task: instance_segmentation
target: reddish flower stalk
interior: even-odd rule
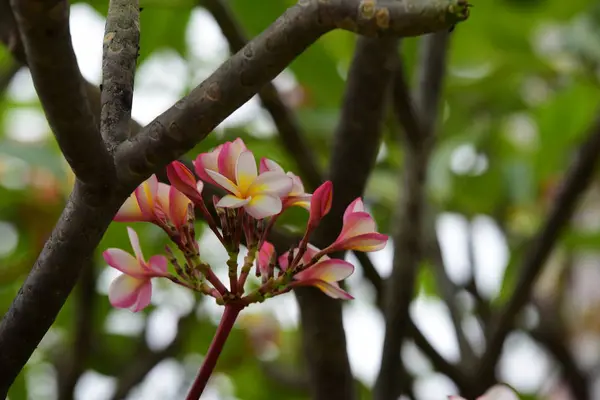
[[[202,394],[215,367],[222,350],[240,312],[243,308],[243,305],[231,304],[225,305],[224,312],[214,337],[212,341],[202,365],[198,373],[185,400],[198,400]]]

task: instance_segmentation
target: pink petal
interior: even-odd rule
[[[244,206],[245,210],[251,216],[256,219],[261,219],[278,214],[282,211],[282,204],[281,199],[277,196],[272,195],[268,194],[259,194],[251,197],[250,202]]]
[[[304,187],[300,177],[290,172],[286,173],[292,180],[292,188],[289,193],[288,195],[291,196],[308,196],[310,199],[310,195],[305,193],[304,191]]]
[[[257,263],[261,272],[267,272],[271,259],[275,254],[275,250],[273,245],[269,241],[265,241],[262,245],[258,254]]]
[[[359,197],[353,201],[346,209],[344,213],[343,218],[344,224],[349,214],[357,212],[363,212],[365,211],[364,206],[362,199]]]
[[[168,269],[168,261],[166,257],[161,255],[153,255],[149,260],[147,265],[148,267],[147,276],[153,276],[160,277],[169,276]]]
[[[218,159],[218,172],[230,180],[234,181],[236,177],[236,167],[237,161],[241,153],[247,150],[247,149],[243,141],[239,138],[232,142],[226,142],[223,146],[219,154]]]
[[[158,181],[156,175],[153,175],[136,188],[135,193],[138,203],[142,213],[150,220],[155,214],[155,199],[157,194],[158,186]]]
[[[191,203],[190,199],[178,190],[175,187],[171,186],[169,192],[169,218],[174,225],[179,229],[180,228],[187,223],[188,213],[188,208]]]
[[[185,165],[178,161],[174,161],[167,166],[167,176],[172,185],[192,200],[197,201],[201,201],[202,199],[198,190],[196,180],[193,174]]]
[[[125,274],[123,274],[116,278],[110,285],[108,293],[110,303],[117,308],[131,308],[135,313],[149,304],[148,290],[145,286],[150,286],[150,295],[151,293],[151,284],[149,279],[138,279]]]
[[[263,157],[260,161],[260,168],[259,170],[261,174],[265,172],[270,171],[284,172],[283,168],[278,164],[274,161]]]
[[[468,400],[464,398],[463,397],[451,395],[452,396],[448,396],[448,400]]]
[[[346,218],[341,232],[339,238],[347,238],[368,233],[372,233],[376,230],[375,223],[371,215],[365,212],[355,212],[349,214]]]
[[[326,181],[320,186],[316,189],[312,196],[311,203],[309,222],[308,224],[309,228],[314,228],[320,221],[329,211],[331,207],[332,201],[333,190],[333,186],[331,181]]]
[[[287,251],[278,258],[278,263],[281,269],[284,271],[287,269],[288,265],[288,261],[289,251]],[[298,249],[294,249],[294,255],[297,254]]]
[[[218,159],[222,146],[222,144],[209,153],[203,153],[199,155],[193,163],[194,165],[195,171],[198,177],[205,182],[210,184],[217,185],[207,173],[207,170],[218,171]]]
[[[374,252],[383,249],[386,245],[389,238],[387,235],[374,232],[347,238],[333,243],[329,248],[330,251],[343,250],[355,250],[365,252]]]
[[[284,201],[284,208],[295,206],[301,207],[307,210],[310,210],[311,199],[311,195],[309,194],[305,194],[307,195],[299,196],[291,196],[287,197]]]
[[[111,248],[106,250],[102,253],[105,260],[108,265],[128,275],[136,277],[140,277],[144,276],[144,271],[142,267],[136,259],[132,255],[121,249],[115,248]]]
[[[138,235],[134,229],[130,227],[127,227],[128,234],[129,238],[131,244],[135,255],[137,259],[138,264],[144,264],[145,262],[141,248]]]
[[[237,160],[235,171],[235,175],[237,186],[241,193],[245,194],[258,175],[256,163],[253,153],[249,151],[243,151],[239,156]]]
[[[291,189],[293,183],[290,177],[280,172],[272,171],[267,171],[257,177],[249,188],[248,193],[249,196],[255,196],[259,194],[266,193],[275,195],[282,197],[287,195]]]
[[[117,213],[114,217],[113,220],[117,222],[148,222],[154,219],[153,215],[148,216],[142,212],[139,206],[135,193],[131,193],[133,194],[127,198]]]
[[[354,266],[350,263],[343,260],[335,259],[330,259],[317,262],[316,264],[298,273],[294,277],[295,280],[320,280],[331,283],[332,282],[336,282],[348,278],[354,271]]]
[[[330,297],[338,299],[353,300],[354,297],[339,287],[338,283],[330,283],[319,281],[313,285],[318,288]]]
[[[251,199],[244,199],[237,197],[233,195],[227,195],[220,199],[216,205],[217,207],[230,208],[238,208],[243,206],[249,203]]]
[[[303,255],[301,261],[305,265],[309,263],[311,260],[321,249],[318,248],[310,243],[308,243],[306,252]],[[287,270],[288,265],[288,257],[289,251],[278,258],[278,263],[283,271]],[[318,259],[322,261],[331,259],[327,255],[324,255]],[[294,257],[298,254],[299,249],[295,248],[293,251]]]
[[[216,185],[219,186],[233,194],[241,198],[241,194],[237,186],[230,180],[226,177],[216,172],[209,170],[207,170],[208,175],[212,178]]]

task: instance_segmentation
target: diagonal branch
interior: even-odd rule
[[[122,181],[137,182],[186,152],[196,143],[201,140],[227,116],[249,99],[278,74],[299,54],[325,33],[338,27],[366,35],[412,36],[448,28],[453,24],[468,17],[468,3],[464,0],[421,0],[410,5],[394,0],[380,0],[377,4],[354,0],[338,1],[325,3],[319,0],[302,0],[295,6],[290,8],[274,23],[216,70],[209,78],[187,96],[154,120],[140,134],[121,144],[116,151],[117,165],[123,167],[118,170]]]
[[[392,272],[386,288],[385,311],[386,329],[380,370],[374,389],[374,398],[378,400],[396,399],[398,395],[394,379],[396,372],[401,366],[400,353],[403,341],[407,333],[410,319],[409,307],[413,297],[418,265],[422,257],[423,233],[426,204],[425,184],[430,150],[435,136],[433,123],[426,123],[425,119],[435,121],[437,117],[437,103],[440,97],[441,89],[440,83],[444,74],[445,60],[447,52],[448,33],[444,31],[424,37],[419,70],[421,74],[416,99],[417,118],[414,125],[419,127],[419,138],[414,134],[407,134],[406,142],[409,147],[405,153],[404,172],[401,183],[403,197],[398,209],[394,239],[395,248]],[[397,85],[399,80],[395,79]]]
[[[41,3],[35,0],[10,0],[17,21],[34,84],[49,123],[64,155],[77,177],[84,182],[105,182],[115,175],[113,162],[104,145],[94,123],[94,118],[86,98],[83,78],[80,73],[71,43],[69,27],[69,2],[65,0],[54,0]]]
[[[504,342],[513,327],[514,319],[528,302],[534,284],[554,246],[559,238],[563,228],[569,221],[580,198],[590,184],[595,171],[600,153],[600,117],[597,118],[588,136],[583,142],[575,155],[574,161],[565,175],[553,204],[548,218],[528,247],[523,259],[518,280],[512,295],[503,309],[497,321],[493,324],[493,328],[486,351],[477,370],[483,390],[486,384],[493,383],[494,377],[494,368],[502,352]]]
[[[292,155],[297,165],[299,174],[310,188],[315,188],[322,183],[321,173],[311,150],[303,135],[299,124],[293,112],[284,102],[273,83],[267,82],[258,94],[262,104],[272,118],[279,133],[279,137],[286,151]],[[233,53],[239,51],[248,43],[241,27],[237,22],[231,10],[224,0],[204,0],[200,3],[211,13],[220,27]]]
[[[110,0],[105,29],[103,49],[100,130],[104,141],[111,152],[117,145],[128,137],[132,103],[135,72],[140,40],[139,23],[139,0]]]

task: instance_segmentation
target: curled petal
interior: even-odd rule
[[[339,287],[338,283],[329,283],[321,281],[314,284],[314,285],[327,295],[330,297],[338,299],[353,300],[354,297]]]
[[[138,235],[134,229],[130,227],[127,227],[128,235],[131,244],[138,263],[140,264],[144,264],[145,262],[141,248]]]
[[[321,251],[320,249],[308,242],[306,251],[303,255],[301,261],[305,265],[307,265],[317,253]],[[278,258],[278,263],[282,270],[286,270],[288,266],[288,258],[289,252],[290,251],[286,252]],[[321,260],[327,260],[331,259],[326,255],[324,255],[318,259]],[[299,249],[295,248],[293,251],[294,258],[298,253]]]
[[[351,237],[335,242],[329,247],[329,251],[346,250],[354,250],[364,252],[372,252],[384,249],[389,238],[387,235],[374,232]]]
[[[150,279],[140,279],[123,274],[115,279],[110,285],[108,293],[110,303],[117,308],[128,308],[134,312],[138,312],[147,306],[150,302],[152,290]]]
[[[237,160],[235,171],[235,177],[238,189],[244,195],[248,190],[248,189],[255,180],[258,174],[257,170],[256,163],[253,153],[249,151],[243,151],[239,156]]]
[[[292,180],[292,187],[288,195],[289,196],[307,196],[311,197],[310,196],[304,192],[304,187],[300,177],[290,172],[286,173]]]
[[[149,275],[157,277],[164,277],[169,275],[168,270],[168,261],[166,257],[161,255],[155,255],[149,258],[148,265],[148,269]]]
[[[350,263],[346,261],[337,259],[330,259],[321,261],[310,267],[294,275],[294,279],[299,280],[318,280],[328,282],[335,282],[348,278],[354,271],[354,266]]]
[[[284,201],[284,208],[295,206],[301,207],[307,210],[310,210],[310,206],[311,196],[310,194],[304,194],[306,195],[298,196],[291,196],[287,197]]]
[[[209,170],[207,170],[208,175],[210,176],[217,186],[219,186],[228,191],[233,195],[241,197],[241,194],[237,186],[231,180],[224,176],[216,172]]]
[[[259,171],[261,174],[268,171],[284,172],[283,168],[277,163],[274,161],[263,157],[260,161]]]
[[[115,248],[111,248],[106,250],[102,253],[103,257],[108,265],[128,275],[136,277],[142,277],[145,275],[144,271],[142,267],[136,259],[132,255],[121,249]]]
[[[249,188],[248,193],[249,196],[254,196],[258,194],[265,193],[276,195],[280,197],[286,196],[292,188],[292,181],[290,177],[280,172],[272,171],[267,171],[257,177]]]
[[[251,200],[244,207],[247,213],[251,216],[256,219],[261,219],[281,213],[282,207],[282,203],[280,197],[269,194],[260,194],[249,198]]]
[[[154,215],[147,215],[143,213],[139,206],[135,193],[132,193],[125,201],[113,219],[114,221],[119,222],[149,222],[154,219]]]
[[[344,223],[346,223],[347,217],[352,213],[361,212],[365,212],[364,205],[362,199],[359,197],[356,199],[351,203],[349,205],[346,209],[344,213],[343,218]]]
[[[135,194],[137,201],[142,213],[148,220],[152,220],[155,216],[155,202],[157,194],[158,188],[158,179],[154,174],[135,189]]]
[[[244,199],[237,197],[233,195],[227,195],[220,199],[216,205],[216,207],[231,208],[238,208],[243,206],[249,203],[251,199]]]
[[[190,199],[174,187],[171,186],[169,192],[169,218],[174,225],[179,229],[187,223],[188,213],[188,208],[191,203]]]
[[[196,180],[192,172],[182,163],[178,161],[174,161],[167,166],[167,175],[171,185],[187,196],[191,200],[197,202],[202,200],[201,195],[202,187],[198,188]]]

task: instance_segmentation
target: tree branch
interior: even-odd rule
[[[64,155],[77,177],[84,182],[106,182],[115,176],[113,162],[104,145],[94,123],[94,119],[87,101],[83,82],[71,43],[69,27],[69,2],[65,0],[54,0],[42,2],[35,0],[10,0],[17,21],[34,84],[49,123]]]
[[[293,112],[283,101],[273,83],[267,82],[258,94],[262,104],[272,118],[279,133],[279,137],[283,146],[293,158],[298,168],[299,174],[303,179],[307,187],[313,189],[320,185],[322,181],[321,175],[314,156],[302,133],[300,126]],[[247,41],[241,27],[237,22],[231,10],[223,0],[204,0],[200,3],[211,13],[220,27],[233,53],[239,51],[246,45]]]
[[[482,392],[487,385],[494,382],[494,372],[495,366],[502,352],[504,342],[513,327],[514,319],[528,302],[534,284],[563,229],[570,219],[578,201],[589,185],[595,171],[600,153],[600,117],[597,118],[588,136],[581,145],[575,155],[574,161],[565,175],[554,201],[548,218],[527,248],[521,264],[519,277],[512,295],[503,309],[498,319],[493,325],[493,329],[489,339],[486,351],[477,370]]]
[[[140,39],[139,24],[139,0],[110,0],[106,22],[103,49],[101,98],[100,130],[103,138],[110,152],[121,142],[129,136],[129,126],[133,96],[134,79]]]
[[[426,209],[425,181],[430,151],[434,136],[434,124],[424,123],[424,119],[433,120],[437,118],[436,112],[441,90],[441,77],[436,74],[443,74],[447,49],[447,33],[443,31],[424,38],[421,57],[418,70],[422,74],[415,99],[420,117],[413,121],[413,127],[419,127],[418,135],[408,133],[406,142],[409,147],[405,153],[405,168],[401,183],[404,196],[397,213],[393,269],[386,290],[385,309],[386,327],[380,371],[374,389],[374,398],[378,400],[396,399],[398,395],[394,383],[394,377],[401,364],[400,353],[403,341],[410,320],[409,309],[414,293],[414,286],[419,262],[423,255],[423,222]],[[398,87],[399,78],[393,80]],[[402,122],[406,116],[398,115]]]
[[[302,0],[295,6],[290,8],[274,23],[216,70],[211,76],[184,98],[149,124],[141,133],[121,144],[115,152],[121,180],[137,182],[186,152],[196,143],[201,140],[229,114],[248,100],[279,73],[299,54],[325,33],[335,28],[349,29],[363,35],[380,35],[411,36],[444,29],[468,17],[468,3],[464,0],[423,0],[409,4],[392,0],[382,0],[377,3],[365,3],[360,0],[333,1],[326,4],[318,0]]]

